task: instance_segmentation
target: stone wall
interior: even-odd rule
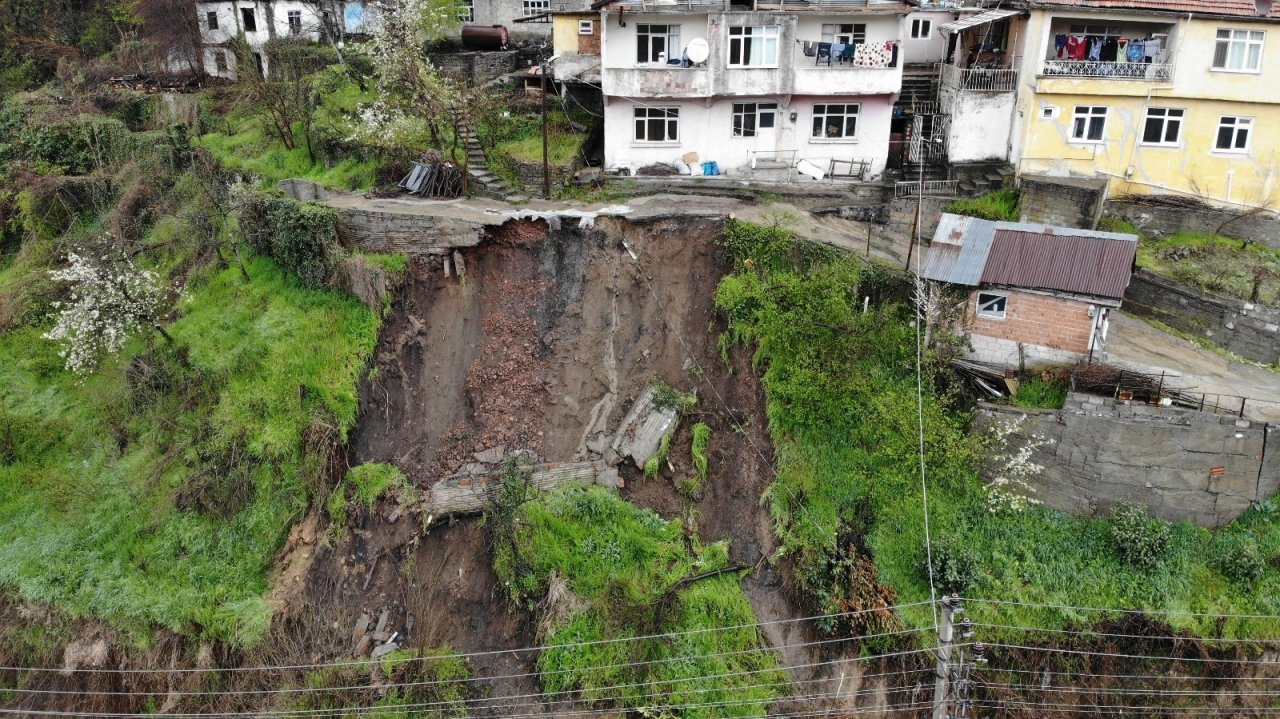
[[[1022,222],[1038,222],[1065,227],[1094,229],[1102,215],[1107,189],[1107,181],[1082,178],[1055,177],[1039,175],[1021,175],[1020,180],[1021,194],[1019,204]]]
[[[1133,275],[1123,303],[1124,310],[1141,317],[1157,320],[1177,329],[1210,339],[1217,344],[1247,359],[1267,363],[1280,361],[1280,309],[1262,307],[1236,300],[1209,295],[1192,288],[1140,269]]]
[[[541,192],[543,180],[543,167],[541,163],[532,163],[510,160],[523,192]],[[578,164],[575,160],[572,164],[559,166],[553,165],[549,168],[550,184],[553,189],[569,185],[573,180],[574,174],[578,168]]]
[[[410,256],[425,254],[445,254],[454,248],[475,246],[480,243],[484,232],[483,224],[456,218],[423,214],[418,215],[345,207],[339,209],[339,237],[344,245],[372,252],[399,252]]]
[[[1119,501],[1147,507],[1151,515],[1172,521],[1189,520],[1211,528],[1229,523],[1255,502],[1264,501],[1280,487],[1280,436],[1275,426],[1201,412],[1138,404],[1071,392],[1062,410],[1027,410],[984,404],[979,409],[977,427],[1027,416],[1013,440],[1023,442],[1033,434],[1050,440],[1033,454],[1033,460],[1046,469],[1029,481],[1036,490],[1035,497],[1051,508],[1083,515],[1102,516]]]
[[[506,50],[504,51],[481,51],[442,53],[434,54],[431,58],[432,64],[446,77],[455,81],[473,85],[483,85],[517,70],[518,50]]]
[[[1255,241],[1280,250],[1280,213],[1270,212],[1257,212],[1249,215],[1243,210],[1227,210],[1207,207],[1201,208],[1167,207],[1111,200],[1106,203],[1105,216],[1132,223],[1145,235],[1159,237],[1184,231],[1211,234],[1217,232],[1225,236]]]

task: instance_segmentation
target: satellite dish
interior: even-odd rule
[[[686,49],[686,53],[690,62],[694,64],[705,62],[708,58],[710,53],[708,41],[699,37],[690,41]]]

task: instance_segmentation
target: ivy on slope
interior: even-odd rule
[[[90,615],[143,632],[154,626],[251,645],[269,626],[270,610],[262,598],[269,564],[290,526],[316,497],[322,460],[316,445],[343,439],[356,420],[358,378],[376,341],[378,315],[345,293],[304,288],[267,258],[252,258],[247,283],[237,268],[218,271],[190,289],[170,330],[176,346],[135,339],[125,353],[82,382],[63,369],[56,345],[42,338],[38,327],[0,333],[0,469],[0,582],[30,600],[54,604],[74,615]]]
[[[850,257],[842,258],[795,243],[785,228],[730,221],[722,238],[735,267],[718,288],[716,304],[729,321],[723,343],[754,346],[754,360],[762,375],[779,474],[765,498],[784,551],[795,558],[797,582],[826,613],[929,599],[918,448],[915,335],[910,306],[893,300],[892,284],[883,272]],[[1126,541],[1106,520],[1080,518],[1038,507],[998,513],[989,512],[978,468],[983,455],[982,439],[965,433],[969,417],[934,391],[945,368],[926,354],[922,403],[935,574],[939,590],[990,599],[1082,607],[1128,607],[1169,614],[1169,623],[1207,635],[1280,637],[1280,623],[1267,620],[1197,618],[1184,613],[1280,614],[1280,574],[1273,561],[1240,563],[1242,545],[1251,557],[1280,557],[1280,509],[1271,500],[1215,534],[1185,522],[1172,525],[1164,555],[1152,566],[1127,565],[1116,543]],[[986,605],[970,608],[974,619],[1050,629],[1097,621],[1103,615],[1082,611]],[[900,620],[916,628],[933,624],[928,606],[902,611]],[[863,297],[878,299],[864,315]],[[1012,631],[1004,639],[1027,639]],[[866,631],[873,622],[851,628]]]
[[[564,698],[574,695],[601,706],[649,711],[650,716],[713,717],[763,716],[770,701],[787,693],[787,677],[755,628],[737,628],[757,622],[736,570],[698,578],[729,566],[726,544],[702,545],[686,537],[679,520],[665,521],[652,511],[636,507],[601,487],[571,487],[490,513],[487,520],[495,537],[495,569],[513,600],[529,607],[541,606],[544,612],[540,644],[554,646],[539,653],[538,665],[544,690]],[[654,709],[656,704],[689,707],[665,712]],[[670,637],[624,641],[658,634],[676,634]]]

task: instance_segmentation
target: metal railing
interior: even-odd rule
[[[922,183],[914,181],[896,181],[894,190],[896,198],[915,197],[920,196],[953,197],[959,195],[959,180],[926,180]]]
[[[749,150],[748,156],[751,169],[784,169],[794,167],[798,151],[794,150]]]
[[[618,8],[626,8],[630,10],[657,11],[717,10],[730,10],[730,0],[620,0],[611,7]]]
[[[959,90],[985,92],[1012,92],[1016,90],[1018,74],[1017,70],[1009,69],[960,68],[953,65],[942,64],[940,75],[943,84]]]
[[[1169,63],[1153,63],[1065,60],[1047,59],[1040,74],[1043,77],[1076,77],[1126,80],[1171,81],[1173,73],[1173,65]]]
[[[755,4],[757,10],[802,10],[847,9],[865,8],[869,6],[869,0],[758,0]]]
[[[1181,375],[1143,373],[1104,365],[1078,366],[1071,374],[1071,390],[1107,396],[1120,401],[1131,401],[1150,405],[1193,410],[1221,415],[1243,418],[1249,406],[1273,408],[1265,411],[1280,411],[1280,401],[1216,393],[1198,392],[1190,389],[1171,386],[1170,381],[1178,379]]]

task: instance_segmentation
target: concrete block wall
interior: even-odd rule
[[[518,54],[516,50],[437,53],[431,56],[430,61],[444,76],[455,81],[472,85],[483,85],[517,70]]]
[[[1039,222],[1066,227],[1094,229],[1101,216],[1106,197],[1107,185],[1106,180],[1092,180],[1080,178],[1064,178],[1033,175],[1022,175],[1019,180],[1021,191],[1019,204],[1022,222]]]
[[[1157,320],[1177,329],[1204,337],[1247,359],[1267,363],[1280,362],[1280,309],[1263,307],[1231,299],[1214,296],[1140,269],[1134,274],[1121,308],[1141,317]]]
[[[1210,528],[1222,526],[1239,516],[1254,503],[1266,500],[1280,486],[1280,434],[1273,425],[1189,410],[1150,406],[1071,392],[1062,410],[1025,410],[985,404],[978,410],[977,428],[1025,417],[1014,441],[1025,442],[1033,433],[1050,440],[1035,452],[1032,459],[1046,469],[1030,480],[1037,498],[1050,508],[1091,516],[1104,516],[1115,503],[1124,502],[1146,507],[1151,515],[1171,521],[1189,520]]]
[[[1251,211],[1244,208],[1238,209],[1167,207],[1111,200],[1106,203],[1105,216],[1129,222],[1148,236],[1159,237],[1179,232],[1218,233],[1225,236],[1246,239],[1266,245],[1274,249],[1280,249],[1280,213],[1269,211]]]

